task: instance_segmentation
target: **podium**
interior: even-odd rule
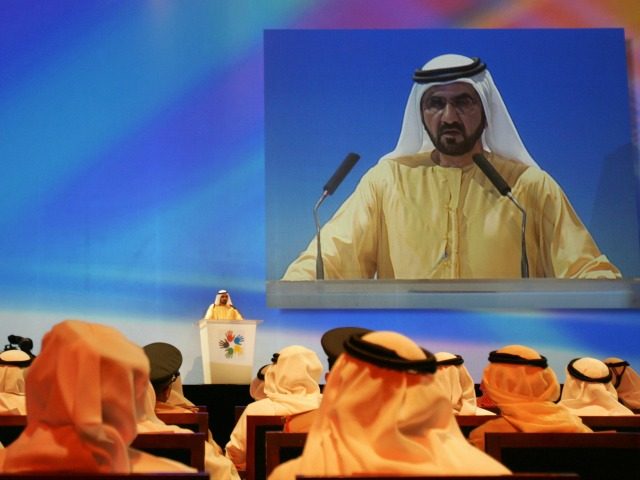
[[[198,322],[200,334],[204,379],[204,384],[249,384],[253,377],[253,368],[256,331],[257,326],[263,320],[212,320],[202,319]]]

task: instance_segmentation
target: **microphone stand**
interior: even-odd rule
[[[504,179],[483,154],[475,154],[472,158],[473,161],[487,177],[502,196],[507,196],[522,213],[521,236],[521,278],[529,278],[529,271],[526,247],[526,242],[525,238],[526,232],[526,212],[513,196],[510,187]]]
[[[329,194],[327,190],[324,190],[321,196],[316,203],[313,209],[313,213],[316,229],[317,254],[316,255],[316,280],[324,280],[324,268],[322,255],[321,242],[321,237],[320,235],[321,227],[318,214],[318,210],[320,206],[324,200]]]
[[[522,213],[521,234],[521,278],[529,278],[529,271],[527,253],[525,237],[526,233],[526,224],[527,216],[526,212],[523,207],[519,204],[509,191],[506,195]]]

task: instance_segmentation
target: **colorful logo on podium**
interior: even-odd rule
[[[219,345],[220,349],[224,350],[225,357],[229,359],[242,355],[243,351],[243,344],[245,340],[243,336],[239,334],[234,334],[233,330],[228,330],[225,334],[224,338],[219,341]]]

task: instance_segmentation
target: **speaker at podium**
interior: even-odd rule
[[[253,377],[253,368],[256,334],[257,327],[263,320],[220,320],[200,319],[199,325],[204,378],[204,384],[249,384]]]

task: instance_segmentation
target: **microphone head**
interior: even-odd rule
[[[353,167],[358,160],[360,159],[360,155],[352,152],[347,155],[341,164],[329,180],[324,186],[323,189],[328,195],[332,195],[343,180]]]

